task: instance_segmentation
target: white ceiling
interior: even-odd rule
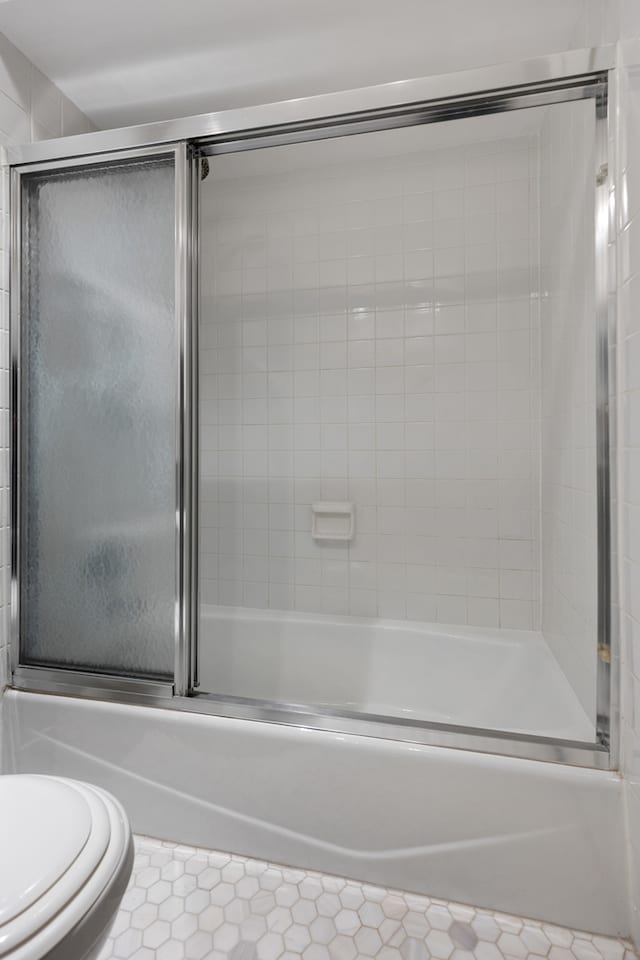
[[[169,118],[450,71],[533,56],[584,45],[585,0],[107,0],[7,0],[0,4],[0,29],[101,128]]]

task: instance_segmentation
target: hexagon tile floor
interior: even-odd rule
[[[631,943],[452,903],[227,854],[137,836],[134,872],[112,931],[99,960],[303,960],[504,960],[637,960]]]

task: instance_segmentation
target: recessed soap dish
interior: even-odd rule
[[[317,540],[348,541],[353,540],[355,525],[354,506],[352,502],[323,501],[312,504],[312,537]]]

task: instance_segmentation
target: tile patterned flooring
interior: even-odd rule
[[[98,960],[275,960],[467,960],[638,960],[630,943],[453,903],[242,857],[137,836],[134,872],[110,936]]]

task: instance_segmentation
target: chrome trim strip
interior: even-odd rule
[[[617,514],[617,499],[615,491],[618,480],[617,452],[619,448],[616,435],[616,401],[618,385],[617,365],[620,359],[617,344],[617,261],[616,226],[617,221],[616,198],[617,190],[615,156],[615,147],[618,86],[613,82],[614,78],[612,71],[602,121],[602,151],[606,151],[605,161],[608,165],[606,212],[608,216],[608,245],[601,252],[607,275],[602,278],[603,290],[607,295],[606,314],[603,310],[602,320],[606,327],[606,368],[608,393],[606,411],[606,454],[607,490],[602,492],[602,507],[606,510],[608,577],[608,632],[606,638],[609,644],[608,705],[610,767],[615,770],[619,767],[621,751],[620,730],[620,662],[621,657],[620,586],[618,565],[615,561],[619,552],[619,528]]]
[[[532,760],[606,770],[609,766],[607,749],[599,745],[519,734],[480,728],[458,727],[446,724],[405,722],[371,715],[333,714],[329,711],[308,712],[308,708],[283,705],[267,705],[254,701],[219,700],[205,694],[190,697],[172,696],[147,696],[99,685],[100,677],[87,675],[86,686],[78,684],[73,688],[63,680],[42,678],[37,688],[30,682],[14,682],[14,687],[23,691],[63,695],[112,703],[122,703],[250,722],[259,722],[306,728],[346,736],[368,737],[505,756],[513,759]]]
[[[279,126],[407,105],[466,96],[482,92],[498,92],[519,86],[540,84],[607,71],[615,65],[615,47],[611,45],[558,53],[514,63],[510,63],[430,77],[399,81],[362,88],[262,105],[216,112],[192,117],[152,123],[49,140],[6,148],[10,164],[32,163],[55,158],[76,156],[185,140],[217,137],[252,129]]]
[[[13,673],[13,686],[17,689],[28,691],[68,693],[85,698],[101,699],[103,694],[109,698],[128,697],[127,702],[148,702],[151,697],[154,701],[170,699],[174,696],[174,684],[109,674],[94,673],[69,669],[52,668],[32,666],[18,666]]]
[[[608,752],[602,745],[444,723],[406,720],[345,710],[335,711],[325,707],[314,706],[312,713],[309,707],[221,697],[213,695],[201,694],[189,699],[189,703],[206,701],[208,707],[196,710],[217,716],[299,726],[351,735],[367,736],[503,755],[513,757],[609,769]],[[189,705],[182,708],[194,711]]]
[[[177,370],[176,382],[177,390],[175,407],[176,449],[175,472],[176,508],[176,553],[175,564],[176,586],[175,635],[175,660],[174,673],[176,693],[183,696],[189,691],[189,647],[191,610],[190,583],[190,546],[189,542],[191,477],[190,466],[190,437],[189,420],[191,405],[191,345],[190,216],[191,185],[187,144],[177,145],[175,152],[175,321],[177,346],[176,353]]]
[[[191,611],[190,622],[190,660],[188,665],[189,683],[186,693],[199,686],[198,671],[199,644],[198,639],[200,601],[199,552],[199,365],[200,361],[199,340],[200,297],[199,290],[200,237],[199,230],[199,196],[201,173],[201,159],[197,151],[191,151],[190,246],[191,313],[190,319],[191,347],[189,358],[191,377],[190,418],[190,489],[191,493],[190,536],[191,587],[190,596]]]
[[[596,168],[594,172],[595,186],[595,280],[596,440],[597,575],[597,675],[596,708],[598,741],[609,749],[611,738],[611,560],[610,502],[609,315],[608,263],[610,232],[609,212],[608,117],[607,89],[596,98]]]
[[[9,296],[10,316],[9,344],[10,356],[10,482],[11,514],[10,521],[11,533],[10,556],[10,629],[11,665],[14,670],[19,664],[20,606],[20,591],[19,574],[21,558],[20,501],[19,492],[22,486],[22,471],[21,464],[22,434],[20,339],[21,295],[22,279],[21,274],[22,214],[20,180],[19,172],[15,169],[10,172],[10,286]]]
[[[175,144],[169,143],[160,145],[151,145],[134,149],[120,151],[114,150],[104,153],[78,155],[73,157],[67,157],[63,155],[58,158],[54,157],[42,162],[19,165],[13,165],[11,170],[16,170],[20,173],[34,173],[60,170],[82,166],[95,166],[146,157],[164,157],[175,156],[176,150]]]
[[[240,133],[220,136],[200,141],[203,154],[214,155],[273,146],[346,136],[369,132],[501,113],[581,99],[594,95],[597,87],[607,88],[603,74],[597,74],[590,78],[564,81],[559,84],[536,85],[536,90],[516,88],[481,95],[412,104],[393,110],[367,111],[325,120],[280,126],[274,134],[273,127],[254,128]]]

